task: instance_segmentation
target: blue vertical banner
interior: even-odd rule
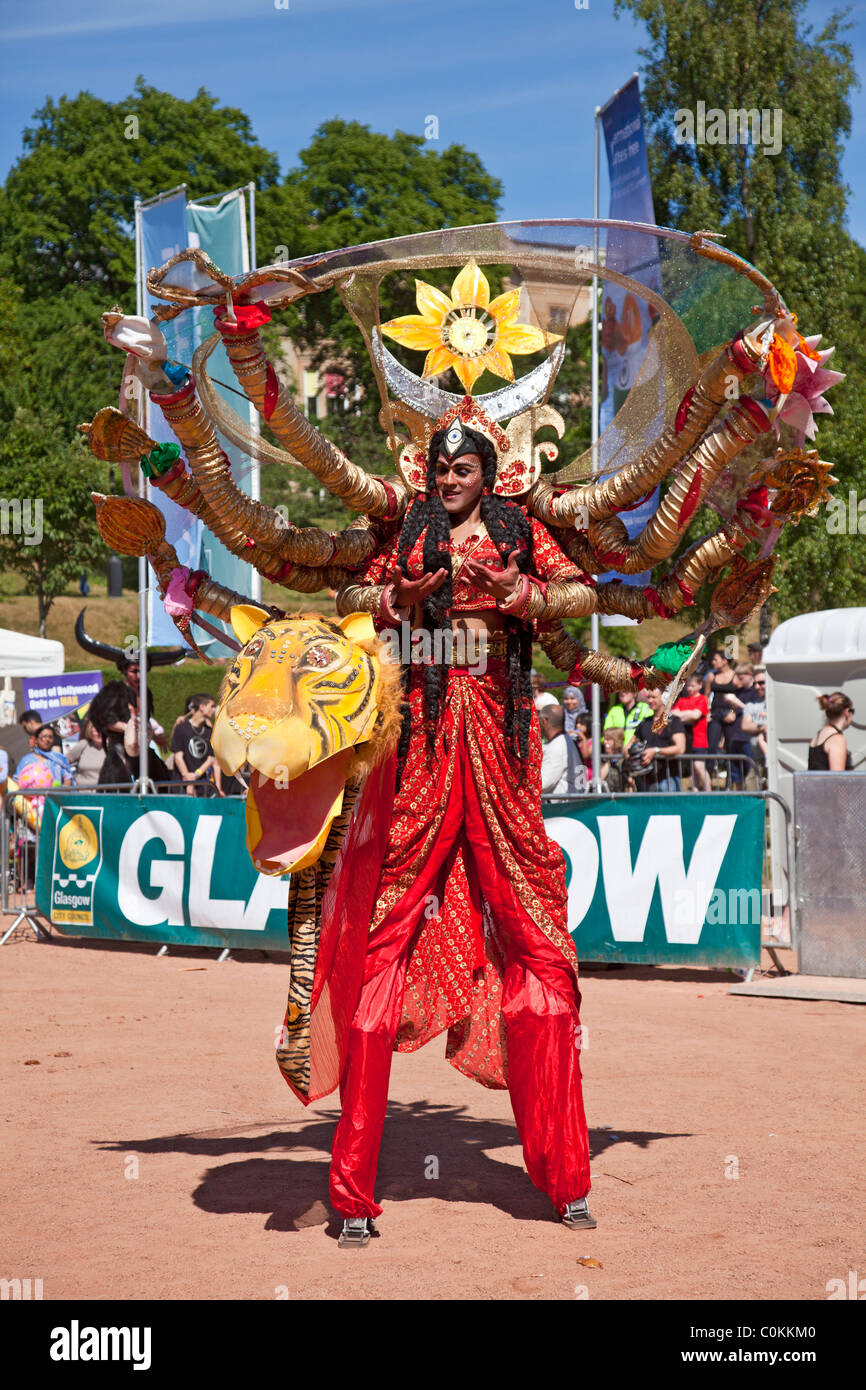
[[[638,81],[636,75],[602,108],[601,117],[608,162],[610,187],[609,219],[654,225],[655,220]],[[604,280],[601,313],[601,351],[603,371],[600,395],[600,432],[609,429],[634,384],[646,356],[653,319],[647,301],[626,288]],[[661,294],[661,275],[656,238],[620,228],[608,228],[606,266]],[[648,500],[621,517],[631,537],[640,533],[658,506],[657,488]],[[626,577],[624,583],[645,585],[650,575],[646,573]]]
[[[149,269],[159,266],[188,245],[185,190],[181,190],[163,198],[142,205],[140,209],[141,251],[142,262],[139,269],[142,286]],[[200,563],[202,523],[162,494],[158,489],[150,488],[147,495],[165,516],[167,540],[175,547],[180,564],[196,570]],[[175,625],[165,613],[151,570],[148,611],[149,645],[177,645],[180,639]],[[186,314],[160,325],[168,347],[168,358],[189,364],[194,348],[192,326]],[[148,401],[147,431],[156,442],[177,442],[160,410],[152,407]],[[145,315],[150,318],[160,302],[145,292]]]
[[[244,193],[241,189],[223,195],[216,204],[188,203],[183,189],[140,207],[141,243],[140,277],[143,285],[147,273],[186,247],[201,247],[223,271],[234,276],[250,269],[250,258]],[[250,590],[250,567],[229,553],[203,524],[156,489],[149,489],[149,496],[166,517],[166,537],[175,548],[180,564],[193,569],[204,567],[215,581],[244,593]],[[213,312],[204,308],[188,311],[161,325],[170,358],[191,368],[194,351],[214,332]],[[158,646],[178,644],[180,634],[164,611],[154,576],[151,572],[149,604],[149,644]],[[221,438],[236,484],[250,496],[255,474],[246,456],[227,440]],[[148,431],[157,442],[177,442],[158,408],[149,407]],[[221,344],[208,361],[214,380],[231,383],[234,377]],[[207,632],[196,630],[196,642],[212,656],[228,656],[232,651]],[[225,400],[255,428],[258,420],[252,407],[228,390],[219,390]],[[145,292],[145,312],[149,318],[158,303]]]
[[[225,195],[215,204],[187,203],[188,245],[199,247],[208,254],[214,263],[229,274],[240,274],[250,269],[245,193],[240,189]],[[200,563],[215,581],[242,593],[250,592],[252,570],[248,564],[231,554],[205,526],[201,539]],[[235,386],[235,378],[224,348],[221,343],[208,359],[208,370],[220,396],[256,431],[258,419],[256,409],[234,391],[221,386],[220,382]],[[229,461],[232,478],[237,486],[248,495],[257,496],[255,467],[241,450],[221,436],[221,445]],[[187,315],[192,319],[196,348],[214,333],[213,310],[199,307]],[[196,640],[213,656],[229,656],[232,650],[206,633],[196,633]],[[211,619],[213,625],[229,632],[228,626]]]

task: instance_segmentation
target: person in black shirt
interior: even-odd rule
[[[710,659],[710,669],[706,676],[704,692],[709,699],[711,708],[708,729],[708,748],[711,753],[719,751],[726,745],[727,725],[734,723],[734,717],[730,706],[725,699],[726,694],[736,693],[733,670],[723,650],[715,650]]]
[[[685,728],[682,722],[676,715],[672,715],[661,732],[653,732],[653,718],[662,707],[662,694],[657,690],[646,691],[644,696],[652,711],[652,715],[641,721],[636,731],[635,742],[639,740],[645,745],[631,770],[635,778],[637,790],[667,792],[681,790],[681,764],[678,757],[685,752]]]
[[[215,765],[210,736],[211,727],[208,721],[213,719],[215,703],[211,695],[202,694],[191,697],[189,703],[191,708],[188,716],[177,724],[172,735],[171,745],[176,773],[185,784],[188,794],[197,794],[198,790],[210,780],[211,772]]]
[[[825,715],[825,723],[812,740],[808,753],[808,771],[852,771],[852,759],[847,747],[845,734],[853,721],[855,710],[852,700],[843,692],[838,691],[831,694],[822,694],[817,699]]]
[[[743,714],[748,705],[759,702],[763,697],[756,690],[753,683],[753,667],[748,663],[741,663],[735,668],[733,677],[734,689],[723,697],[734,714],[734,719],[727,724],[726,741],[729,753],[742,755],[742,759],[733,757],[730,764],[731,784],[738,787],[744,786],[752,757],[752,736],[744,731],[742,723]]]
[[[106,756],[99,773],[98,786],[135,782],[139,771],[139,739],[138,720],[133,710],[128,686],[120,681],[110,681],[95,695],[88,708],[88,717],[102,737]],[[148,747],[148,776],[155,784],[164,783],[169,780],[167,768],[153,749]]]

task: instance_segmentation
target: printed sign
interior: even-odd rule
[[[74,934],[206,946],[287,949],[288,879],[259,875],[252,866],[245,844],[244,804],[238,799],[201,799],[179,795],[142,797],[93,793],[70,800],[46,798],[38,855],[36,887],[38,909],[46,918]]]
[[[40,677],[26,677],[21,680],[24,709],[35,709],[46,723],[73,713],[82,706],[88,704],[102,688],[103,678],[101,671],[87,671]]]
[[[646,796],[608,800],[587,796],[543,805],[546,831],[563,849],[566,861],[569,923],[581,960],[735,966],[743,968],[759,962],[764,803],[758,796],[723,794]],[[289,879],[258,875],[245,848],[244,806],[240,800],[165,796],[143,797],[90,794],[71,799],[46,797],[37,868],[37,906],[46,918],[72,934],[207,946],[285,950]]]
[[[688,793],[605,800],[588,796],[585,801],[550,803],[543,807],[547,834],[561,845],[566,857],[569,929],[576,940],[579,959],[638,963],[749,966],[760,962],[764,805],[762,798],[728,793],[701,795]]]

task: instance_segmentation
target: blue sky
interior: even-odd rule
[[[592,216],[593,112],[641,66],[636,50],[645,40],[643,27],[613,16],[613,0],[590,0],[587,10],[575,10],[575,0],[290,0],[286,9],[278,9],[274,0],[78,0],[74,8],[49,0],[28,0],[26,7],[0,0],[0,177],[4,177],[21,152],[21,131],[47,96],[74,95],[84,88],[115,102],[129,94],[139,73],[151,84],[188,99],[203,85],[222,103],[240,106],[249,116],[260,143],[277,152],[285,171],[322,121],[335,116],[358,120],[386,133],[398,128],[423,134],[426,116],[438,116],[440,149],[453,141],[473,149],[504,185],[503,218]],[[842,170],[851,190],[848,221],[853,235],[866,245],[866,93],[852,93],[853,127]],[[851,34],[859,73],[866,67],[866,0],[856,0]],[[817,29],[836,6],[829,0],[808,0],[807,21]],[[603,158],[601,216],[608,210]]]

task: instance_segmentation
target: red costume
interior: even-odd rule
[[[322,932],[312,1001],[310,1093],[305,1102],[330,1091],[339,1079],[343,1110],[333,1143],[331,1203],[342,1216],[375,1216],[374,1181],[386,1106],[392,1050],[411,1051],[448,1029],[447,1057],[458,1069],[491,1087],[508,1087],[530,1177],[560,1211],[590,1190],[589,1155],[579,1067],[580,1030],[576,951],[567,927],[565,870],[562,852],[545,834],[540,803],[540,736],[533,712],[527,766],[510,751],[504,736],[506,662],[491,658],[483,675],[476,668],[451,666],[431,757],[423,724],[422,666],[412,667],[409,693],[413,732],[395,796],[396,758],[369,780],[322,906]],[[538,581],[584,579],[539,523],[533,522],[533,577]],[[455,575],[451,613],[495,608],[497,601]],[[364,581],[374,586],[389,575],[394,547],[382,551],[366,569]],[[499,555],[485,535],[482,544],[464,543],[483,562],[502,569]],[[420,538],[409,557],[409,577],[424,573]],[[456,566],[462,547],[451,547]]]

